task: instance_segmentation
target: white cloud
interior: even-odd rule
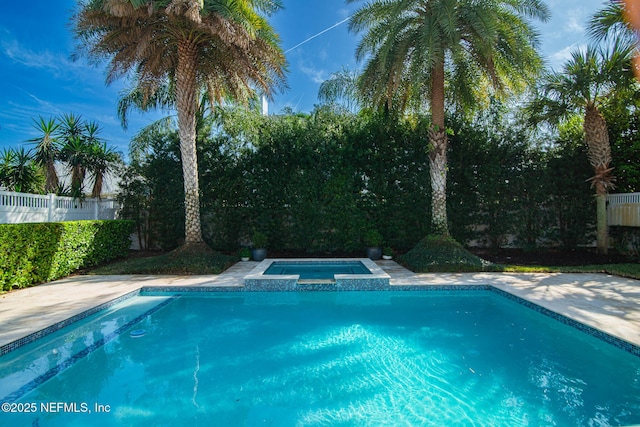
[[[581,34],[585,32],[585,26],[587,19],[586,19],[584,10],[580,9],[572,9],[567,11],[567,13],[563,29],[565,33],[573,33],[571,34],[579,33]]]
[[[71,65],[68,60],[52,53],[48,51],[40,52],[35,52],[25,48],[19,44],[17,40],[3,40],[0,46],[4,55],[14,62],[30,68],[42,69],[46,69],[57,74],[62,74],[62,70],[68,69]]]
[[[327,79],[328,73],[323,69],[318,69],[310,67],[300,64],[299,69],[315,83],[319,84],[323,82]]]
[[[317,53],[318,58],[322,61],[326,61],[329,57],[329,55],[326,48],[322,48],[318,50]]]
[[[574,43],[550,55],[550,62],[549,64],[553,69],[560,70],[568,60],[572,57],[572,53],[576,51],[585,51],[587,46],[581,43]]]
[[[345,8],[341,8],[337,10],[338,16],[340,19],[341,20],[346,18],[350,16],[352,12],[349,9]]]
[[[8,32],[4,29],[2,38],[0,41],[0,56],[4,56],[14,63],[32,69],[41,70],[50,73],[56,79],[62,79],[71,81],[95,79],[97,75],[95,68],[89,65],[84,60],[76,61],[72,61],[67,52],[54,52],[47,50],[39,51],[28,48],[23,45]]]
[[[575,45],[570,45],[550,55],[550,66],[555,69],[559,68],[571,57],[571,53],[575,50]]]

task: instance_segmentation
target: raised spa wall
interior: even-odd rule
[[[244,279],[245,290],[254,291],[286,291],[315,290],[319,287],[329,287],[336,290],[371,290],[388,289],[390,276],[369,258],[351,258],[329,259],[308,258],[298,259],[265,259],[252,270]],[[318,281],[299,283],[299,275],[265,275],[264,273],[274,262],[301,263],[315,262],[320,263],[361,262],[372,274],[335,274],[335,281]]]

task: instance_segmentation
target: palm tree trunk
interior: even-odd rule
[[[96,172],[95,177],[92,193],[92,198],[100,198],[102,190],[103,182],[103,174],[99,172]]]
[[[444,64],[440,64],[434,68],[432,78],[432,91],[431,104],[432,124],[429,132],[430,152],[429,156],[430,174],[432,194],[432,234],[448,235],[447,212],[446,206],[447,198],[446,194],[447,174],[447,155],[448,141],[445,129],[444,90]]]
[[[84,171],[82,166],[77,164],[72,167],[71,188],[71,192],[73,197],[82,197],[84,180]]]
[[[45,191],[48,193],[57,193],[59,187],[59,183],[54,161],[48,161],[45,166],[45,178],[46,176]]]
[[[594,170],[594,176],[591,178],[592,184],[596,191],[597,223],[597,251],[601,254],[607,254],[608,250],[608,237],[606,203],[606,196],[609,189],[613,187],[614,178],[611,173],[611,151],[609,141],[607,125],[605,119],[594,105],[588,105],[585,112],[584,124],[585,140],[588,147],[588,158]]]
[[[185,197],[185,244],[203,242],[200,219],[199,192],[196,145],[196,117],[197,99],[196,62],[197,58],[195,46],[188,40],[181,40],[178,45],[178,63],[176,73],[176,101],[178,116],[178,127],[183,174]]]

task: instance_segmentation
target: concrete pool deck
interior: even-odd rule
[[[640,347],[640,281],[603,274],[529,273],[431,273],[415,274],[392,261],[375,261],[379,266],[391,276],[390,286],[416,285],[429,286],[458,285],[489,285],[574,320]],[[244,278],[258,263],[249,261],[238,263],[219,275],[199,276],[157,276],[137,275],[115,276],[73,276],[50,283],[11,292],[0,296],[0,347],[102,304],[145,287],[200,287],[219,286],[242,287]]]

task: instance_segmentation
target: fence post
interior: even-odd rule
[[[99,218],[99,209],[100,199],[98,198],[94,198],[94,220],[98,220]]]
[[[46,196],[48,196],[48,205],[47,218],[47,222],[52,222],[54,210],[55,208],[55,201],[56,195],[52,193],[50,193]]]

